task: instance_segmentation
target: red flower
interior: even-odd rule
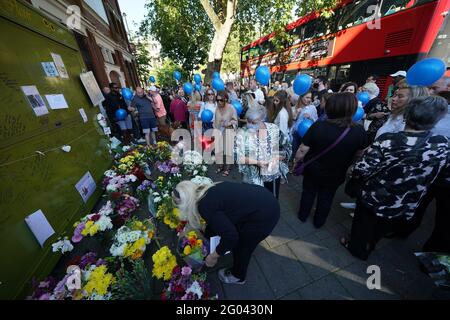
[[[90,220],[94,221],[95,222],[99,220],[101,216],[98,214],[93,214],[95,215],[91,216]]]
[[[174,267],[172,271],[172,275],[180,274],[181,272],[181,267],[177,265],[177,266]]]
[[[144,181],[146,179],[145,175],[143,171],[139,166],[135,166],[132,170],[132,174],[136,176],[140,182]]]

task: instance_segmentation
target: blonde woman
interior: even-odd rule
[[[180,210],[180,219],[188,222],[193,229],[201,230],[201,218],[208,224],[205,232],[207,236],[218,235],[222,238],[217,248],[206,257],[205,262],[208,267],[213,267],[217,264],[218,258],[227,252],[232,250],[234,263],[232,269],[219,269],[219,277],[222,282],[230,284],[244,284],[250,259],[253,252],[258,244],[270,234],[278,222],[280,215],[280,208],[278,202],[268,190],[262,187],[254,185],[228,182],[223,182],[207,186],[200,186],[190,181],[183,181],[177,185],[172,194],[173,201]]]

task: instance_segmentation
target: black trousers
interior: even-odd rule
[[[434,198],[436,201],[436,206],[435,225],[431,236],[423,247],[423,251],[430,252],[435,252],[450,253],[450,201],[449,197],[450,193],[450,188],[437,185],[433,185],[428,191],[427,193],[416,210],[415,215],[413,219],[414,223],[411,227],[412,231],[419,227],[423,217],[428,207]]]
[[[260,214],[271,217],[258,224],[250,224],[239,227],[239,242],[233,250],[233,266],[231,270],[232,275],[241,280],[245,280],[246,278],[248,266],[253,252],[259,243],[269,236],[278,222],[280,217],[279,207],[276,212],[266,212]],[[217,233],[207,226],[205,230],[205,235],[207,238],[217,235]]]
[[[264,187],[274,194],[274,196],[278,199],[279,199],[280,185],[281,178],[278,178],[273,181],[268,182],[264,182]]]
[[[385,236],[392,233],[396,234],[400,228],[406,224],[406,220],[402,218],[398,218],[390,219],[379,217],[370,209],[366,207],[358,200],[356,205],[355,214],[353,220],[348,248],[352,255],[366,261],[370,254],[375,248],[379,240]]]
[[[305,222],[310,214],[316,198],[317,196],[317,202],[316,211],[314,217],[314,226],[318,228],[322,227],[325,223],[330,211],[333,201],[336,192],[339,186],[323,186],[318,184],[313,178],[305,176],[303,180],[303,187],[302,196],[300,204],[300,208],[298,213],[298,217],[301,221]]]

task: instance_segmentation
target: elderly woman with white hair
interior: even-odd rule
[[[233,255],[233,268],[219,270],[219,277],[222,282],[230,284],[244,284],[250,259],[253,252],[258,244],[270,234],[278,222],[280,215],[280,208],[278,202],[266,189],[259,186],[239,183],[223,182],[207,186],[200,186],[190,181],[183,181],[178,184],[172,194],[173,200],[179,209],[181,219],[188,222],[191,227],[197,230],[201,229],[201,218],[205,221],[210,234],[221,236],[219,246],[205,258],[206,267],[215,267],[219,257],[232,250]]]
[[[289,138],[282,134],[278,126],[271,123],[265,122],[267,114],[266,108],[262,106],[258,106],[249,109],[246,114],[247,124],[246,129],[240,129],[237,134],[235,144],[235,152],[240,171],[243,177],[243,182],[263,186],[270,190],[278,199],[280,186],[281,178],[287,180],[287,173],[289,172],[288,161],[291,155],[292,150]]]
[[[383,125],[387,120],[389,116],[390,112],[386,104],[379,97],[380,88],[376,84],[372,82],[368,82],[362,87],[362,91],[367,93],[371,99],[364,107],[366,115],[366,120],[371,122],[369,126],[368,125],[367,131],[368,139],[370,144],[374,141],[377,132]]]

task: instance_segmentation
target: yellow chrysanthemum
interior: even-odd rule
[[[152,259],[154,263],[153,270],[152,272],[154,277],[158,279],[170,280],[172,275],[172,271],[177,265],[175,256],[171,253],[170,249],[166,246],[164,246],[153,255]]]
[[[111,284],[115,283],[115,279],[111,273],[107,273],[107,267],[104,265],[97,267],[90,273],[89,279],[87,283],[83,289],[87,292],[89,296],[95,292],[99,295],[104,295],[108,292],[108,288]]]

